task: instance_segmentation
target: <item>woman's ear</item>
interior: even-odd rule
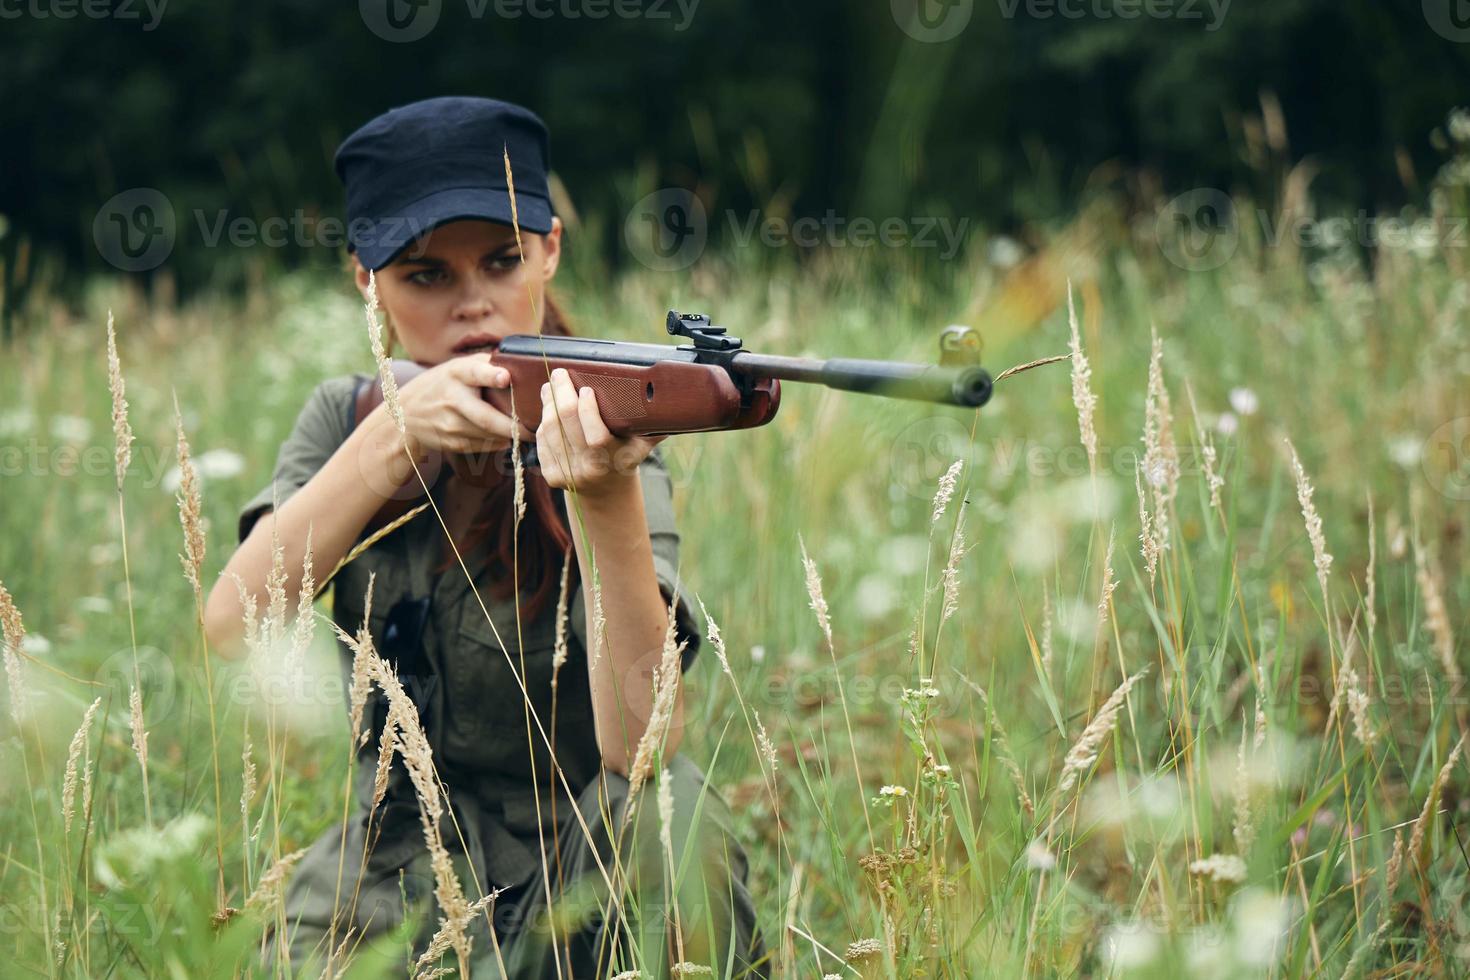
[[[560,218],[554,216],[550,231],[543,236],[543,277],[546,281],[553,278],[559,266],[563,226]]]
[[[370,273],[362,264],[358,255],[354,252],[351,256],[356,285],[365,302],[367,301]]]

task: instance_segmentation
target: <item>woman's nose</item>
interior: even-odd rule
[[[493,313],[495,308],[490,283],[479,277],[470,277],[464,280],[464,284],[454,310],[454,316],[459,319],[468,320],[481,319]]]

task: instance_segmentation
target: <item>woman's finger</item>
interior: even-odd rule
[[[614,438],[603,419],[594,392],[590,386],[583,386],[578,393],[578,406],[583,431],[588,446],[602,448],[610,446]]]
[[[511,418],[470,390],[464,390],[454,398],[453,407],[471,426],[483,433],[491,433],[509,441],[512,437],[513,428]],[[524,441],[533,441],[534,435],[524,423],[517,420],[520,432],[520,439]]]
[[[489,353],[480,353],[455,358],[448,362],[452,365],[451,373],[454,377],[470,387],[505,387],[510,381],[510,374],[505,368],[495,365]]]

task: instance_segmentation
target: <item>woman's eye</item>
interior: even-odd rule
[[[513,254],[506,254],[498,256],[490,260],[491,268],[500,271],[506,271],[514,268],[520,264],[521,258],[519,253]]]
[[[416,285],[420,285],[424,286],[431,285],[442,280],[444,274],[443,270],[433,269],[424,269],[412,273],[407,277],[408,281]]]

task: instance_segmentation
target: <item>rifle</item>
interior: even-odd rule
[[[493,351],[493,363],[508,370],[513,380],[509,389],[483,389],[483,397],[505,415],[515,414],[533,432],[541,420],[540,386],[558,366],[567,370],[575,387],[591,386],[605,424],[616,436],[658,435],[753,428],[770,422],[779,408],[782,380],[825,385],[829,388],[973,408],[986,404],[992,392],[992,377],[978,365],[980,337],[968,327],[950,326],[941,333],[939,365],[859,359],[819,359],[760,354],[744,349],[741,341],[703,315],[670,311],[665,322],[668,334],[687,339],[688,343],[669,345],[523,333],[504,337]],[[471,484],[489,487],[511,471],[510,451],[449,457],[456,474]],[[373,378],[359,385],[354,402],[354,427],[383,400],[379,381]],[[413,361],[390,361],[396,381],[402,385],[427,369]],[[534,443],[521,447],[522,464],[537,466]],[[404,491],[418,496],[417,485]]]

